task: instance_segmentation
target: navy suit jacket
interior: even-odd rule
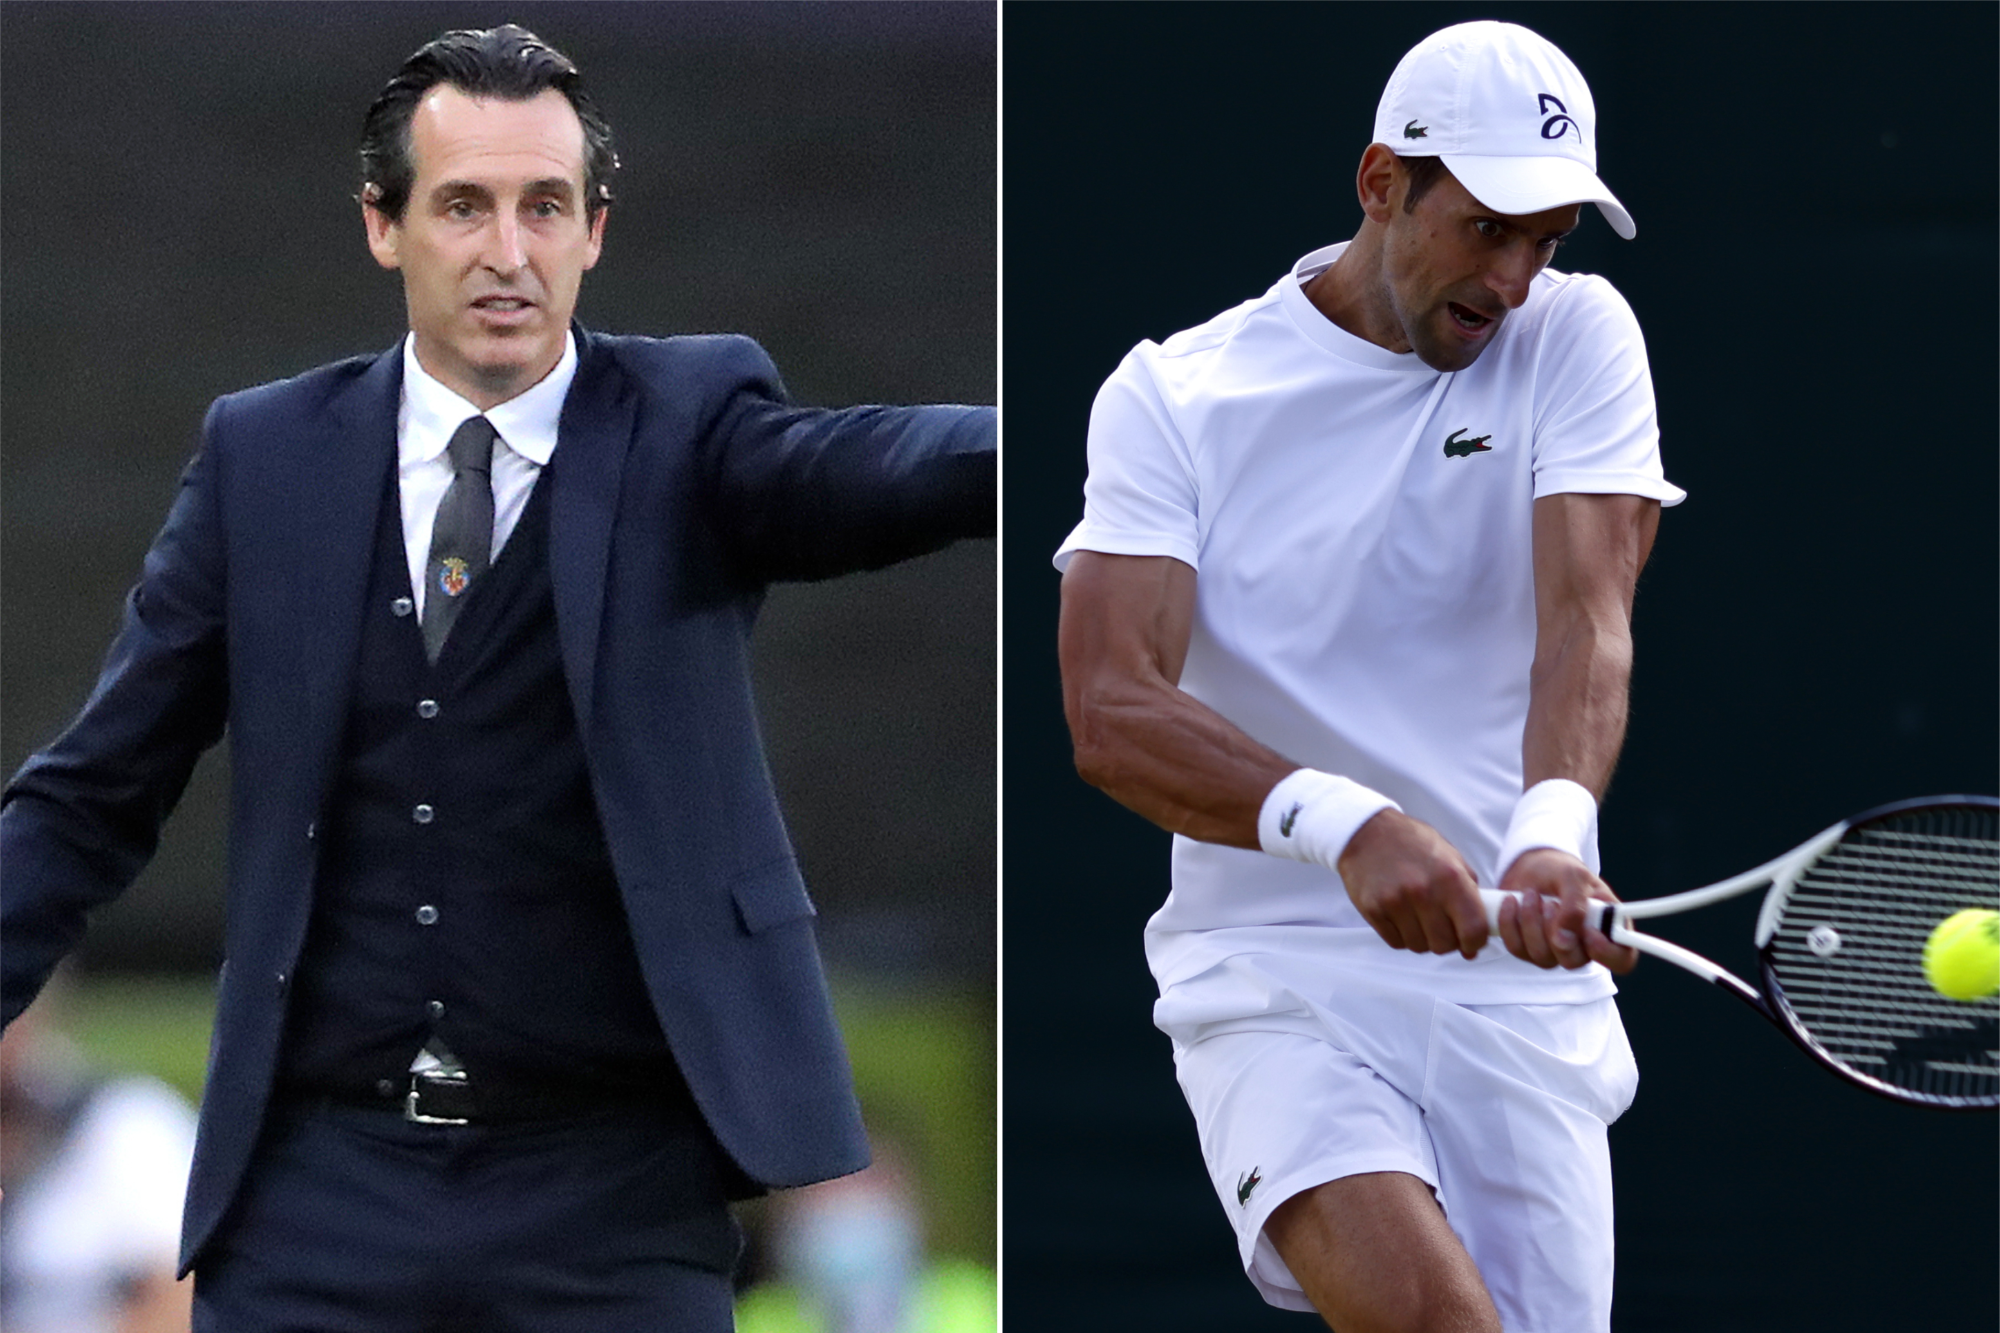
[[[744,337],[626,338],[578,333],[579,367],[563,408],[550,502],[549,561],[564,671],[613,865],[652,1002],[685,1078],[718,1141],[752,1181],[776,1188],[858,1170],[868,1159],[843,1048],[832,1018],[810,923],[812,914],[767,772],[750,693],[748,637],[766,584],[878,566],[994,529],[994,409],[971,407],[802,409],[791,406],[764,351]],[[399,347],[217,400],[94,691],[74,723],[14,776],[0,806],[0,1017],[13,1018],[82,935],[87,911],[124,889],[143,866],[200,753],[228,730],[232,754],[226,954],[183,1235],[183,1265],[193,1265],[239,1188],[270,1101],[289,989],[311,915],[317,827],[339,761],[384,468],[394,455],[402,366]]]

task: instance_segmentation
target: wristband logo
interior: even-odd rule
[[[1492,435],[1461,439],[1469,428],[1461,428],[1451,433],[1444,443],[1443,452],[1445,457],[1449,458],[1472,455],[1477,452],[1487,452],[1493,448],[1484,442],[1490,439]]]
[[[1297,818],[1303,808],[1302,803],[1294,803],[1291,808],[1279,821],[1279,832],[1282,837],[1290,837]]]
[[[1583,142],[1580,129],[1568,114],[1563,103],[1552,94],[1542,93],[1538,95],[1538,115],[1548,115],[1541,127],[1541,137],[1548,140],[1558,139],[1571,130],[1575,130],[1578,141]],[[1558,114],[1552,115],[1547,114],[1552,104]]]
[[[1237,1188],[1239,1205],[1245,1205],[1252,1192],[1261,1181],[1260,1167],[1253,1167],[1250,1171],[1240,1176]]]

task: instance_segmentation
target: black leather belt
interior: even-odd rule
[[[347,1106],[400,1114],[409,1123],[442,1126],[512,1123],[563,1119],[615,1111],[648,1111],[669,1120],[693,1120],[696,1112],[684,1091],[678,1097],[667,1091],[555,1085],[511,1086],[473,1081],[462,1073],[412,1072],[405,1087],[380,1094],[298,1089],[284,1098],[289,1105],[307,1109],[320,1105]]]

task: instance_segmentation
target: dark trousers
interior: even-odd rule
[[[194,1333],[724,1333],[732,1327],[731,1273],[741,1237],[725,1205],[718,1150],[703,1128],[662,1124],[658,1116],[622,1111],[526,1124],[449,1126],[412,1125],[393,1112],[326,1105],[282,1113],[264,1135],[242,1193],[222,1231],[200,1258],[195,1273]]]

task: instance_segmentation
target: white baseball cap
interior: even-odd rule
[[[1637,231],[1631,216],[1596,176],[1595,104],[1581,72],[1556,46],[1526,28],[1494,20],[1456,24],[1431,35],[1403,56],[1390,77],[1377,110],[1373,138],[1403,156],[1437,156],[1477,201],[1504,215],[1526,215],[1571,203],[1594,202],[1617,234],[1629,240]]]

